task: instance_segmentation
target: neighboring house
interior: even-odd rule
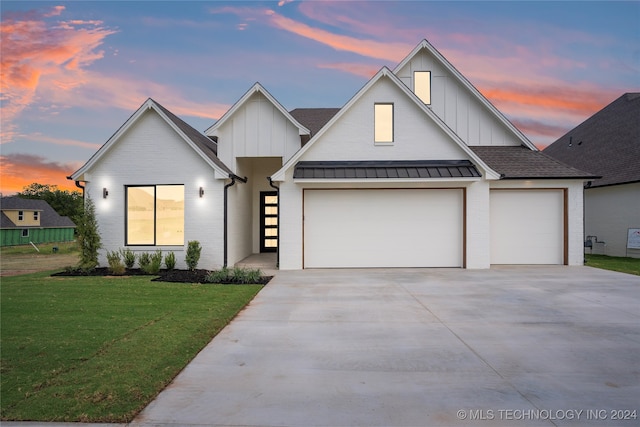
[[[442,267],[487,268],[494,264],[583,264],[583,184],[594,176],[561,163],[540,152],[425,39],[393,71],[384,67],[340,109],[297,109],[289,112],[258,82],[202,135],[152,99],[148,99],[85,165],[68,178],[76,181],[94,201],[105,252],[125,246],[139,251],[174,251],[182,265],[187,241],[198,240],[202,246],[201,268],[211,269],[233,264],[256,252],[277,251],[280,269],[352,267]]]
[[[14,196],[0,198],[1,222],[0,226],[1,236],[1,246],[10,246],[34,243],[65,242],[74,240],[74,233],[76,225],[67,217],[61,217],[45,200],[25,199]]]
[[[640,258],[640,93],[626,93],[567,133],[545,149],[544,153],[549,155],[577,168],[589,171],[602,178],[589,181],[585,187],[585,251],[615,256],[626,256]]]

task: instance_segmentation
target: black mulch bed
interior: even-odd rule
[[[150,281],[155,281],[181,283],[206,283],[206,277],[210,271],[202,269],[190,270],[181,270],[176,269],[172,270],[161,270],[155,278]],[[81,270],[65,271],[52,274],[52,276],[77,277],[80,276],[113,276],[107,267],[99,267],[89,271],[79,271]],[[128,269],[120,276],[141,276],[146,275],[141,269]],[[266,285],[272,278],[272,276],[262,276],[257,284]],[[239,284],[234,282],[226,282],[225,284]]]

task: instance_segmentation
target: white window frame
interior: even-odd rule
[[[20,210],[19,212],[18,210],[18,221],[23,221],[24,219],[24,211]]]
[[[34,221],[38,221],[39,219],[39,213],[38,211],[34,211],[33,214],[33,219]]]
[[[29,237],[29,229],[22,229],[21,237]]]

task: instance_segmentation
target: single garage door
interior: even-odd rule
[[[564,190],[492,190],[490,195],[491,247],[491,264],[564,264]]]
[[[347,189],[343,190],[304,190],[304,268],[379,267],[461,267],[463,263],[463,191],[459,189]]]

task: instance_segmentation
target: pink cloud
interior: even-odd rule
[[[56,6],[46,11],[32,11],[21,13],[9,13],[3,21],[1,30],[2,54],[1,64],[2,76],[0,87],[2,94],[3,107],[2,124],[2,142],[9,142],[15,137],[17,130],[14,121],[23,110],[33,103],[45,83],[55,85],[62,90],[81,84],[84,70],[89,65],[103,57],[103,52],[97,50],[107,36],[116,32],[104,27],[101,21],[85,21],[75,20],[50,23],[45,18],[61,15],[66,9],[62,6]]]
[[[360,63],[327,63],[323,64],[318,64],[317,67],[325,69],[332,69],[341,71],[363,77],[369,79],[375,75],[380,68],[376,66]]]

